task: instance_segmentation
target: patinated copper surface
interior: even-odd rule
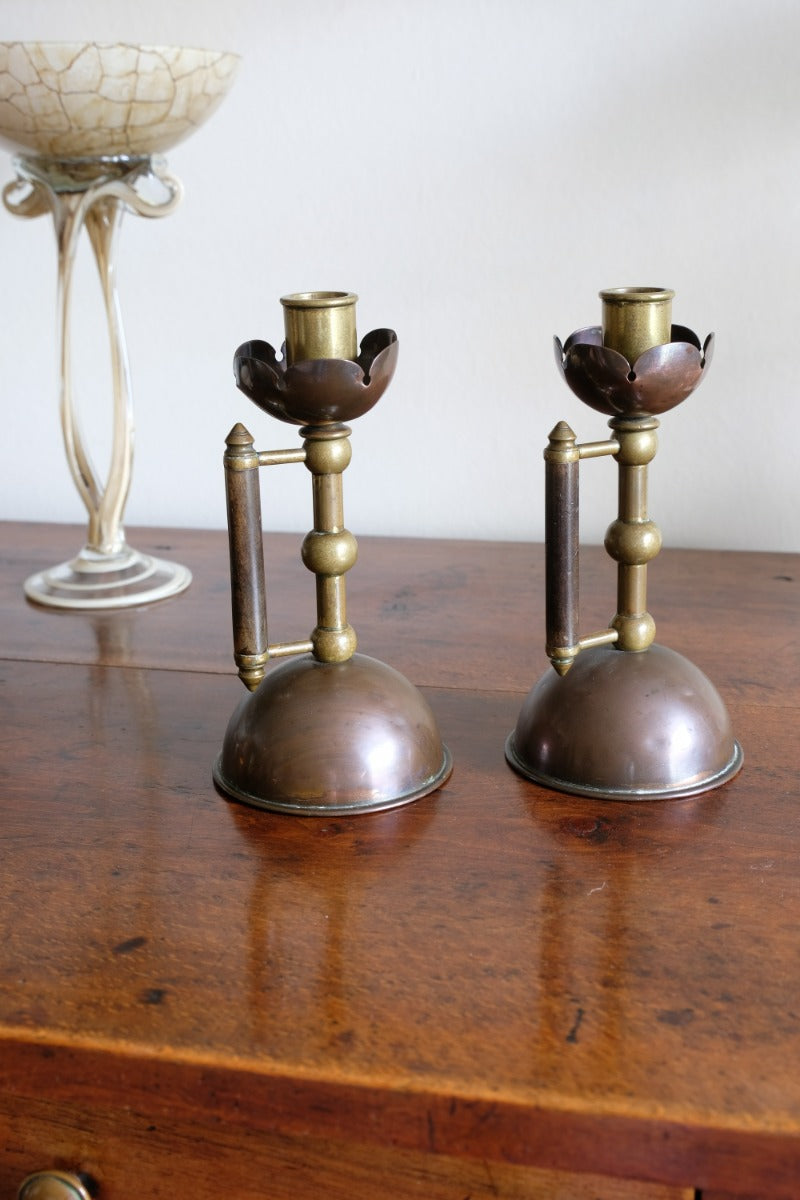
[[[401,806],[439,787],[451,774],[451,759],[441,740],[432,711],[420,692],[395,669],[366,655],[356,654],[343,663],[321,663],[309,654],[283,663],[266,676],[257,691],[245,697],[232,716],[214,772],[215,781],[227,793],[259,808],[310,815],[375,811]]]
[[[523,775],[552,788],[575,794],[609,799],[638,800],[690,796],[722,784],[739,771],[743,754],[735,740],[724,703],[706,676],[684,656],[655,643],[644,653],[625,653],[607,645],[584,649],[564,677],[550,670],[529,693],[507,745],[507,760]]]
[[[568,386],[588,406],[609,416],[659,415],[678,405],[690,395],[698,385],[713,354],[714,334],[709,334],[702,346],[696,334],[685,326],[673,325],[671,341],[664,345],[653,346],[638,357],[632,365],[620,352],[603,345],[602,329],[598,325],[578,330],[571,334],[563,345],[557,336],[554,340],[556,362]]]
[[[284,346],[280,357],[273,346],[262,340],[248,341],[239,346],[234,355],[234,374],[238,388],[260,408],[281,420],[300,425],[351,421],[369,411],[379,400],[391,381],[396,367],[398,348],[397,334],[391,329],[377,329],[365,335],[357,359],[312,359],[288,365]]]

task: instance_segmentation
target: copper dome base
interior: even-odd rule
[[[550,671],[530,691],[506,745],[506,760],[521,774],[549,788],[578,795],[621,800],[648,800],[688,797],[722,785],[737,773],[743,762],[742,750],[733,736],[727,711],[716,689],[699,669],[678,653],[656,644],[641,653],[623,652],[606,645],[582,650],[565,677]]]
[[[434,716],[422,695],[402,674],[378,660],[357,653],[343,663],[323,663],[308,655],[286,661],[268,673],[255,692],[245,696],[232,716],[214,770],[214,780],[225,793],[248,804],[275,811],[305,815],[357,814],[391,809],[423,797],[443,784],[452,770],[451,756],[442,743]]]

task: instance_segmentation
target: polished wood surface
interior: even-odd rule
[[[212,1194],[197,1181],[217,1169],[235,1182],[234,1194],[287,1196],[581,1198],[793,1197],[800,1194],[800,798],[796,743],[800,710],[800,556],[665,551],[651,568],[651,604],[662,640],[706,669],[725,698],[745,754],[745,769],[724,788],[693,800],[644,804],[607,803],[557,795],[519,778],[504,764],[503,745],[527,690],[544,668],[542,550],[522,545],[361,539],[361,560],[348,579],[349,612],[364,651],[389,661],[424,689],[456,764],[442,791],[396,812],[351,818],[299,819],[249,809],[223,799],[213,788],[210,767],[241,689],[232,661],[225,535],[141,530],[131,540],[190,565],[195,579],[186,596],[125,614],[48,613],[23,601],[25,574],[68,556],[80,537],[75,529],[2,525],[2,953],[0,963],[0,1185],[8,1194],[25,1173],[53,1164],[94,1174],[105,1197]],[[297,559],[300,537],[270,535],[266,549],[272,639],[304,637],[313,622],[313,582]],[[583,629],[606,623],[614,607],[614,571],[601,551],[582,555]],[[248,1185],[243,1153],[258,1177]]]

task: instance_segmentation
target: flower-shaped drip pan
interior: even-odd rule
[[[678,405],[690,395],[699,383],[713,354],[714,334],[709,334],[702,346],[696,334],[685,326],[671,325],[671,342],[649,348],[632,364],[619,352],[603,345],[601,326],[593,326],[573,332],[563,345],[558,338],[554,339],[556,360],[562,375],[573,392],[590,407],[609,416],[657,416]]]
[[[369,411],[378,401],[393,377],[398,356],[398,338],[393,330],[377,329],[364,336],[357,359],[311,359],[287,365],[284,348],[281,358],[270,344],[257,340],[244,342],[234,354],[234,374],[238,388],[259,407],[280,420],[301,425],[316,425],[351,421]]]

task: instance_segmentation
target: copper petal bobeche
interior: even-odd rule
[[[398,338],[393,330],[379,329],[366,334],[357,359],[312,359],[287,365],[285,351],[281,358],[270,344],[257,340],[245,342],[237,350],[234,357],[234,372],[238,388],[259,407],[281,420],[301,425],[351,421],[366,413],[377,403],[393,377],[398,356]]]
[[[588,406],[609,416],[659,415],[678,405],[690,395],[699,383],[713,353],[714,335],[710,333],[702,346],[696,334],[684,326],[672,325],[670,342],[650,348],[632,364],[619,352],[603,345],[601,326],[593,326],[573,332],[563,345],[558,338],[554,339],[557,365],[571,390]]]

